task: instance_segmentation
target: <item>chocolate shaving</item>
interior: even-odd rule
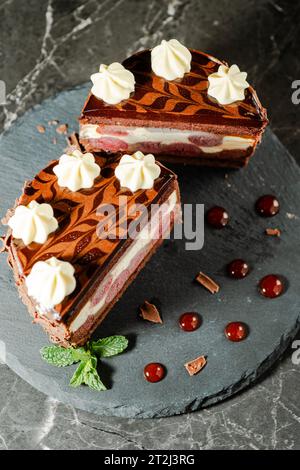
[[[196,281],[208,290],[213,294],[218,293],[220,288],[220,286],[208,276],[205,274],[201,272],[200,272],[196,278]]]
[[[56,132],[59,134],[65,135],[67,134],[68,126],[67,124],[62,124],[56,128]]]
[[[270,236],[275,236],[280,237],[281,235],[281,230],[277,228],[267,228],[265,231],[266,234]]]
[[[162,324],[163,323],[159,312],[155,305],[152,304],[147,301],[145,301],[143,305],[140,308],[141,315],[144,320],[147,320],[154,323],[158,323]]]
[[[39,133],[45,133],[46,129],[45,130],[45,126],[41,125],[37,125],[36,127]]]
[[[190,376],[196,375],[198,373],[204,368],[207,363],[206,357],[204,356],[200,356],[193,360],[192,360],[185,364],[184,365]]]

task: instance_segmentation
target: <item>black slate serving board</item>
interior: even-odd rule
[[[162,417],[194,410],[221,401],[252,383],[278,359],[298,330],[300,319],[299,287],[300,283],[300,248],[298,238],[300,226],[300,214],[298,203],[300,196],[300,170],[292,158],[269,129],[254,157],[247,169],[229,172],[209,169],[184,167],[177,168],[183,203],[204,203],[206,209],[216,204],[225,206],[231,217],[230,224],[224,230],[216,231],[206,227],[204,248],[199,251],[185,251],[185,240],[169,240],[165,242],[94,335],[98,337],[114,334],[124,334],[130,339],[130,347],[126,353],[103,362],[100,368],[102,380],[111,388],[105,392],[95,392],[83,387],[72,389],[67,385],[74,368],[57,369],[40,360],[39,349],[47,343],[47,338],[39,327],[33,325],[15,290],[12,274],[2,254],[0,262],[0,351],[6,351],[6,363],[18,374],[39,390],[69,404],[99,414],[126,417]],[[59,157],[66,145],[65,137],[59,135],[47,124],[49,120],[59,119],[61,123],[68,123],[70,130],[77,130],[77,117],[88,90],[88,85],[62,93],[28,112],[0,137],[0,210],[2,216],[19,195],[25,179],[29,179],[50,160]],[[258,292],[257,285],[260,278],[269,273],[279,273],[286,278],[286,291],[281,297],[271,300],[263,298]],[[266,193],[275,193],[281,201],[281,212],[273,219],[264,219],[257,216],[254,210],[255,199]],[[137,313],[138,307],[146,299],[156,301],[161,310],[164,321],[163,325],[154,325],[139,319]],[[241,343],[231,343],[225,337],[223,331],[227,323],[236,320],[243,321],[251,327],[249,337]],[[224,266],[238,256],[248,261],[252,271],[245,280],[236,281],[226,277]],[[153,361],[163,362],[167,368],[167,377],[159,383],[149,384],[143,378],[143,365]],[[192,333],[185,333],[178,328],[178,317],[185,311],[198,311],[202,317],[203,323],[200,329]],[[200,270],[212,276],[221,286],[220,293],[212,295],[192,280]],[[207,356],[208,363],[204,370],[196,376],[190,378],[182,364],[202,354]],[[265,227],[274,227],[282,229],[282,238],[269,237],[264,234]],[[38,134],[36,125],[46,125],[46,134]],[[52,143],[53,138],[57,138],[57,145]]]

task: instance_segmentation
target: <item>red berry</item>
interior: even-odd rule
[[[165,368],[162,364],[158,363],[150,363],[144,367],[144,376],[147,381],[153,383],[157,382],[163,379],[166,373]]]
[[[229,215],[227,211],[223,208],[219,206],[215,206],[207,211],[206,215],[206,219],[208,223],[208,224],[217,229],[220,229],[224,227],[228,224],[229,220]]]
[[[225,335],[227,339],[233,342],[238,342],[244,340],[248,335],[248,329],[247,325],[241,322],[231,322],[226,326],[225,331]]]
[[[233,278],[237,279],[241,279],[245,277],[249,272],[249,266],[244,260],[240,259],[236,259],[229,263],[227,267],[228,275]]]
[[[256,205],[256,210],[258,214],[264,217],[271,217],[275,215],[279,212],[279,208],[280,208],[279,202],[275,196],[271,195],[264,195],[257,200]]]
[[[196,313],[190,312],[181,315],[179,319],[179,324],[182,329],[183,330],[187,332],[195,331],[195,330],[199,328],[201,324],[201,320],[200,316]]]
[[[259,287],[260,293],[264,296],[268,298],[275,298],[279,296],[283,291],[283,287],[284,289],[283,283],[280,278],[276,275],[272,274],[270,274],[261,279],[259,283]]]

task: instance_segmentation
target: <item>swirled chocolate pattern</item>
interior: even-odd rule
[[[221,105],[207,94],[208,84],[207,76],[217,71],[222,62],[200,51],[191,50],[192,56],[191,71],[185,74],[181,80],[168,81],[155,75],[151,69],[150,50],[145,50],[132,56],[124,61],[123,65],[134,74],[136,82],[135,91],[129,98],[114,106],[108,105],[91,94],[88,98],[83,109],[81,123],[100,123],[107,124],[108,120],[117,119],[126,119],[128,125],[133,125],[129,121],[138,121],[151,122],[152,126],[160,127],[164,121],[164,127],[179,128],[189,125],[193,125],[193,129],[200,127],[204,124],[209,125],[246,126],[250,128],[260,128],[263,122],[267,123],[266,111],[261,105],[253,88],[249,87],[246,91],[246,96],[245,100],[225,106]]]
[[[26,246],[19,240],[11,239],[9,250],[18,268],[20,278],[27,276],[36,262],[54,256],[61,260],[68,261],[74,266],[76,279],[76,290],[59,305],[54,308],[61,319],[65,322],[71,321],[72,315],[94,282],[98,281],[116,261],[123,250],[127,248],[133,241],[129,238],[125,239],[129,223],[133,220],[142,222],[146,215],[138,210],[138,205],[143,204],[149,211],[151,203],[158,203],[168,195],[174,186],[171,181],[176,182],[176,176],[161,165],[161,176],[156,180],[153,188],[148,190],[140,190],[134,193],[121,188],[119,183],[114,174],[114,170],[119,161],[119,156],[105,165],[91,189],[80,190],[76,192],[58,186],[56,176],[53,172],[53,167],[58,163],[54,160],[30,182],[26,185],[18,203],[22,205],[28,205],[32,200],[50,203],[59,224],[58,229],[48,237],[47,242],[42,245],[35,243]],[[105,229],[107,234],[114,234],[118,236],[111,238],[98,237],[100,229]],[[103,167],[103,158],[96,156],[96,163]],[[111,208],[115,209],[116,217],[112,219]],[[125,198],[127,202],[127,212],[125,208]]]

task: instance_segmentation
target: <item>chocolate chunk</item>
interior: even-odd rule
[[[160,314],[155,305],[152,304],[147,301],[145,301],[143,305],[140,308],[141,315],[144,320],[147,320],[154,323],[158,323],[163,324]]]
[[[196,375],[198,373],[204,368],[207,363],[206,357],[204,356],[200,356],[195,359],[185,364],[184,365],[190,376]]]
[[[270,236],[275,236],[280,237],[281,235],[281,230],[277,228],[267,228],[265,231],[266,234]]]
[[[45,126],[41,125],[37,125],[36,127],[39,133],[45,133],[46,129],[45,130]]]
[[[200,272],[196,278],[196,281],[208,290],[213,294],[218,293],[220,288],[220,286],[208,276],[205,274],[201,272]]]

